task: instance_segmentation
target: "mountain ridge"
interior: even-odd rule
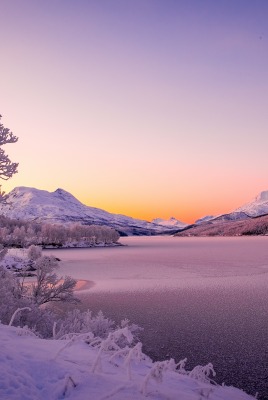
[[[93,224],[109,226],[117,230],[123,235],[149,235],[160,234],[170,230],[171,228],[146,221],[137,219],[119,214],[113,214],[101,209],[85,205],[68,192],[63,189],[59,188],[53,192],[22,186],[15,188],[5,196],[5,200],[0,205],[0,214],[10,218],[28,220],[39,222],[66,223],[71,222],[79,222],[85,224]]]
[[[268,235],[268,191],[263,191],[255,197],[255,199],[249,202],[229,213],[210,218],[205,217],[202,219],[189,226],[174,235],[177,236],[230,236],[253,235]]]
[[[171,217],[167,220],[160,218],[156,218],[152,220],[152,224],[153,223],[167,227],[178,228],[178,229],[186,227],[188,224],[183,222],[179,220],[174,217]]]
[[[59,188],[52,192],[44,190],[22,186],[15,188],[5,196],[5,200],[0,203],[0,214],[15,219],[28,220],[37,222],[66,223],[77,222],[88,225],[92,224],[109,226],[115,229],[122,235],[147,235],[184,233],[198,235],[214,234],[224,235],[224,232],[235,232],[239,235],[239,229],[230,229],[226,226],[237,221],[242,230],[241,232],[247,231],[246,225],[242,228],[240,222],[249,221],[268,214],[268,190],[260,192],[251,202],[249,202],[229,213],[204,217],[198,220],[193,224],[188,225],[172,217],[168,220],[157,218],[151,222],[134,218],[120,214],[113,214],[107,211],[97,208],[85,205],[70,193],[63,189]],[[254,231],[254,227],[252,222],[250,222],[249,230]],[[257,231],[266,232],[266,230],[262,227],[261,231],[258,227]]]

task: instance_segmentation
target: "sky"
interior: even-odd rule
[[[20,138],[17,143],[6,145],[5,150],[13,161],[19,162],[19,172],[7,181],[2,181],[2,189],[8,192],[18,186],[27,186],[52,191],[63,187],[85,204],[142,219],[175,217],[184,222],[191,222],[205,215],[214,215],[229,212],[252,199],[262,190],[268,190],[267,161],[268,137],[268,0],[23,0],[0,0],[1,19],[0,30],[0,106],[1,122]]]

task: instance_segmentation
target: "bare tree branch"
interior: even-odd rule
[[[36,283],[32,285],[32,295],[35,301],[39,305],[44,304],[50,302],[65,301],[63,302],[77,302],[78,300],[74,298],[73,291],[76,284],[76,280],[68,276],[64,278],[59,278],[54,271],[58,266],[57,260],[51,256],[43,256],[37,259],[35,266],[36,268]]]

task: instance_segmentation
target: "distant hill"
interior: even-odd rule
[[[169,218],[171,219],[166,220],[159,218],[154,219],[153,218],[152,223],[160,225],[165,227],[176,228],[180,229],[186,227],[188,224],[185,223],[180,221],[173,217]]]
[[[268,215],[263,216],[255,217],[249,217],[245,219],[228,220],[224,219],[216,219],[205,222],[201,224],[192,225],[189,229],[185,229],[182,231],[175,234],[175,236],[230,236],[253,235],[268,235]]]
[[[92,224],[109,226],[115,229],[122,235],[153,235],[162,233],[171,230],[168,227],[118,214],[113,214],[98,208],[90,207],[83,204],[71,194],[61,188],[53,192],[26,187],[17,187],[7,194],[4,201],[0,203],[0,214],[13,219],[34,221],[39,222],[62,223],[79,222],[83,224]]]
[[[195,221],[195,224],[199,224],[204,222],[207,221],[211,220],[211,219],[215,218],[215,216],[209,215],[202,217]]]
[[[181,231],[175,234],[175,236],[229,236],[252,235],[268,235],[268,191],[263,191],[252,201],[238,208],[232,212],[214,217],[210,216],[199,219],[192,225],[185,228]]]

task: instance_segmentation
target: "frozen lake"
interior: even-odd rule
[[[144,351],[154,359],[163,359],[173,357],[178,361],[184,357],[188,358],[188,368],[201,364],[212,362],[217,373],[216,381],[237,386],[252,394],[258,391],[261,399],[268,399],[268,237],[206,238],[138,237],[127,237],[120,240],[124,247],[84,249],[52,250],[61,260],[61,274],[95,282],[90,290],[79,292],[82,300],[81,309],[89,308],[94,311],[102,310],[109,317],[117,321],[126,317],[145,328],[142,338],[144,345]]]
[[[90,290],[96,292],[103,291],[133,291],[151,289],[166,289],[192,287],[205,288],[215,286],[237,286],[255,284],[267,287],[268,277],[268,237],[223,238],[184,238],[162,237],[125,237],[119,241],[126,246],[122,247],[84,249],[74,249],[52,250],[57,253],[62,261],[62,273],[70,275],[78,279],[88,279],[95,282],[95,287]]]

